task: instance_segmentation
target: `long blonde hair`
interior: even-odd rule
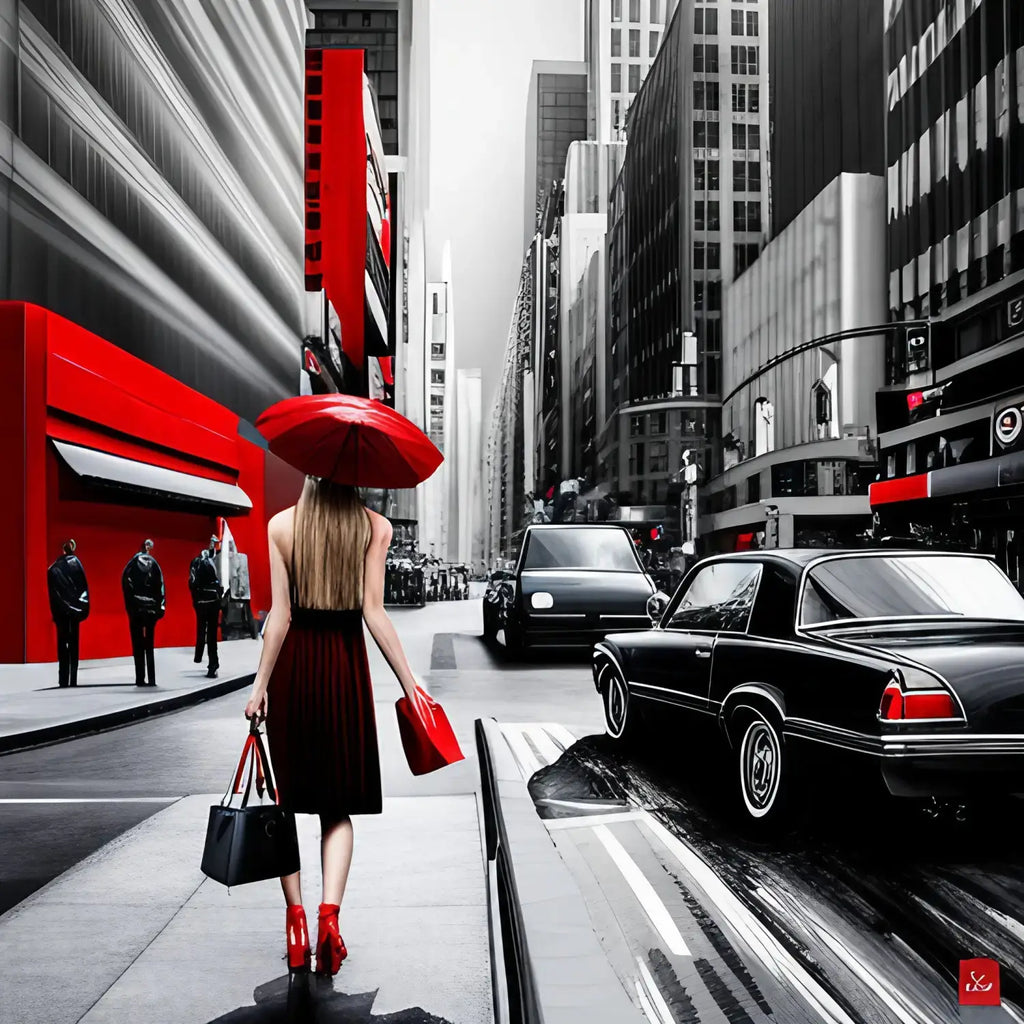
[[[293,589],[299,606],[318,609],[339,609],[360,608],[362,604],[365,554],[372,531],[367,513],[357,488],[307,476],[296,510],[293,540]]]

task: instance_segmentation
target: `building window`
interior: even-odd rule
[[[622,89],[621,70],[621,65],[618,63],[611,63],[610,89],[612,93],[621,93]]]
[[[445,342],[431,342],[431,359],[445,359]]]
[[[443,385],[445,381],[445,371],[438,369],[431,369],[431,385]]]
[[[653,58],[657,55],[660,39],[660,33],[657,31],[652,31],[649,36],[649,57]]]
[[[650,21],[653,23],[661,23],[661,0],[650,0]]]
[[[707,9],[701,9],[699,8],[695,10],[695,34],[700,35],[717,35],[718,31],[718,10],[713,8]]]
[[[629,29],[629,57],[640,57],[640,30],[636,29]]]
[[[757,258],[759,251],[759,247],[757,243],[738,243],[734,245],[734,271],[737,275],[748,268]]]
[[[693,143],[695,148],[704,148],[717,149],[720,145],[720,122],[715,121],[693,120]]]
[[[694,81],[694,108],[702,110],[720,110],[720,98],[719,83],[715,81]]]
[[[757,11],[746,13],[746,35],[755,37],[759,35],[759,20]]]
[[[700,230],[720,230],[720,206],[719,201],[715,200],[710,201],[698,200],[695,203],[695,229]]]
[[[635,477],[643,475],[644,471],[644,443],[639,443],[630,445],[629,468],[629,475]]]
[[[629,92],[632,94],[638,92],[640,87],[640,66],[637,64],[630,64],[628,68],[628,78]]]
[[[629,19],[631,23],[639,23],[641,19],[640,10],[640,0],[629,0]]]
[[[621,44],[621,29],[615,28],[611,28],[611,56],[616,57],[621,56],[622,49]]]
[[[733,10],[731,13],[731,34],[735,36],[742,36],[744,33],[744,12],[741,10]]]
[[[756,151],[760,149],[759,125],[753,124],[733,123],[733,149],[739,151],[747,150]]]
[[[731,69],[734,74],[749,74],[754,75],[758,74],[758,48],[754,46],[731,46]]]
[[[718,73],[719,69],[718,47],[710,44],[695,44],[694,49],[694,71],[710,73]]]
[[[649,446],[649,452],[648,473],[657,473],[666,472],[668,468],[668,449],[667,442],[661,441],[656,442],[651,442]]]
[[[736,192],[745,192],[747,188],[746,168],[747,164],[745,160],[733,161],[733,190]]]
[[[759,85],[752,84],[732,83],[732,111],[737,112],[759,112]]]
[[[434,315],[437,315],[439,312],[439,296],[437,292],[434,292],[432,296],[432,310]]]
[[[738,231],[760,231],[761,227],[760,202],[754,201],[734,201],[733,230]]]
[[[622,0],[611,0],[611,18],[612,22],[622,22]]]
[[[644,420],[644,416],[642,415],[632,415],[630,418],[630,437],[644,436],[645,431]]]
[[[655,412],[650,414],[650,433],[653,435],[663,435],[667,433],[667,415],[665,411]]]
[[[430,397],[430,405],[432,410],[444,408],[444,394],[432,394]]]
[[[612,100],[612,131],[617,133],[621,126],[621,101],[617,98]]]

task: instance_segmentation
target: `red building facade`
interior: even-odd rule
[[[266,523],[271,516],[297,499],[302,477],[267,452],[255,431],[228,409],[115,346],[37,305],[0,301],[0,429],[9,446],[0,521],[10,567],[0,591],[0,663],[54,660],[54,634],[47,595],[46,570],[67,538],[74,538],[89,581],[91,612],[81,631],[82,658],[129,655],[130,641],[120,582],[124,566],[146,537],[151,539],[165,578],[168,611],[155,630],[157,646],[187,646],[194,643],[195,625],[188,585],[189,563],[217,529],[220,516],[227,519],[239,549],[248,555],[253,613],[269,610],[270,592]]]

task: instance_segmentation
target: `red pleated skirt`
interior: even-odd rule
[[[292,608],[291,624],[268,685],[267,737],[279,792],[279,804],[289,811],[337,817],[352,814],[376,814],[382,811],[381,776],[373,697],[360,610],[328,611]]]

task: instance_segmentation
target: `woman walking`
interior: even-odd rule
[[[298,504],[273,517],[268,526],[273,604],[265,627],[263,653],[244,715],[266,721],[269,746],[278,781],[279,802],[283,809],[320,816],[323,887],[316,946],[318,973],[335,975],[348,954],[337,922],[353,852],[352,814],[379,814],[382,809],[381,779],[373,700],[362,624],[366,625],[414,707],[419,709],[421,698],[398,637],[383,604],[386,557],[393,532],[389,521],[364,506],[355,487],[307,476]],[[311,956],[299,872],[281,878],[287,908],[286,925],[289,970],[309,967]]]

